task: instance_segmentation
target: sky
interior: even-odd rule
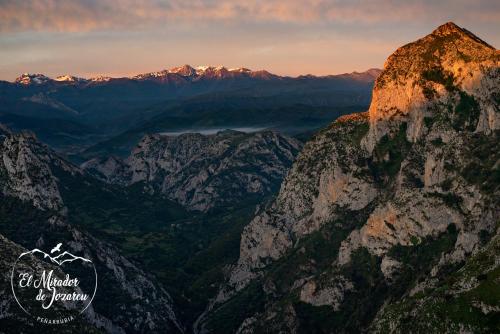
[[[42,73],[53,77],[66,74],[88,77],[103,75],[116,77],[161,70],[186,64],[224,66],[230,68],[245,67],[256,70],[265,69],[275,74],[295,76],[303,74],[325,75],[367,70],[371,68],[382,68],[385,59],[398,47],[426,35],[443,23],[451,21],[471,31],[495,47],[500,46],[500,0],[389,1],[385,0],[148,0],[0,0],[0,80],[13,80],[22,73]]]

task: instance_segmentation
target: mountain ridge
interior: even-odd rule
[[[239,201],[270,195],[278,187],[295,157],[302,147],[302,143],[288,136],[267,130],[248,133],[232,130],[224,130],[214,134],[186,133],[175,136],[156,134],[145,135],[131,151],[126,160],[114,156],[98,159],[94,158],[82,164],[82,168],[111,183],[126,185],[140,184],[150,193],[160,193],[190,209],[205,212],[211,209],[235,204]]]
[[[273,74],[265,70],[251,70],[245,67],[235,68],[227,68],[223,66],[201,66],[193,67],[187,64],[182,66],[172,68],[159,71],[147,72],[129,76],[115,77],[100,75],[88,78],[79,77],[68,74],[60,75],[54,78],[45,75],[40,73],[24,73],[11,82],[23,85],[40,85],[49,83],[70,84],[81,84],[102,83],[111,81],[122,80],[152,81],[161,82],[168,79],[170,75],[181,77],[187,79],[217,79],[245,77],[267,80],[271,79],[290,78],[300,78],[304,77],[315,78],[348,77],[356,78],[364,75],[368,77],[375,78],[379,75],[382,70],[375,68],[371,68],[366,71],[336,74],[322,75],[315,75],[307,74],[294,77],[284,75],[284,76]]]

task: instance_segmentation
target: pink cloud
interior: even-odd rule
[[[479,19],[485,22],[500,22],[500,6],[497,1],[481,1],[448,0],[437,3],[433,1],[406,1],[376,0],[358,1],[336,0],[291,0],[287,1],[273,0],[164,0],[135,1],[129,0],[26,0],[21,1],[11,0],[0,0],[0,32],[37,31],[54,31],[73,32],[98,30],[131,29],[166,24],[186,23],[190,24],[200,21],[217,21],[236,23],[243,21],[252,22],[284,22],[302,24],[314,22],[327,22],[368,23],[424,20],[445,18],[466,19]]]

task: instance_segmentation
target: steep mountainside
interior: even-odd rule
[[[199,332],[301,332],[305,333],[322,332],[492,332],[500,330],[498,225],[500,214],[500,159],[498,147],[500,128],[500,54],[496,49],[453,23],[447,23],[423,38],[400,48],[390,56],[375,84],[372,102],[368,113],[342,117],[306,144],[285,180],[273,205],[256,216],[242,234],[239,262],[232,269],[227,283],[194,327]]]
[[[177,136],[159,135],[146,135],[133,150],[128,158],[124,160],[116,157],[90,160],[82,165],[84,169],[92,171],[98,176],[111,183],[126,185],[142,183],[150,193],[162,193],[169,198],[193,210],[206,211],[212,208],[233,205],[239,202],[262,198],[276,191],[303,144],[289,137],[270,131],[248,133],[226,130],[213,135],[205,135],[194,133],[188,133]]]
[[[19,254],[13,251],[22,247],[26,249],[51,247],[62,241],[66,249],[75,253],[82,253],[93,261],[99,274],[99,289],[91,307],[85,313],[81,321],[85,327],[72,327],[62,326],[61,330],[73,331],[77,328],[81,332],[94,329],[115,333],[148,332],[182,332],[183,328],[176,317],[169,294],[152,278],[127,259],[120,255],[115,248],[99,240],[71,224],[73,217],[74,195],[80,201],[85,201],[85,194],[94,188],[93,197],[109,193],[108,202],[120,193],[120,189],[107,189],[105,185],[93,180],[83,171],[62,159],[28,133],[14,134],[2,127],[0,131],[0,234],[0,247],[14,246],[9,252],[2,252],[2,268],[11,266]],[[19,317],[18,307],[13,301],[12,294],[8,293],[0,311],[0,327],[37,332],[37,327],[31,324],[27,327],[24,317]],[[8,277],[2,276],[0,290],[6,291],[10,283]],[[120,200],[125,201],[129,196],[122,194]],[[92,216],[93,212],[87,211],[87,217]],[[113,220],[106,220],[107,225],[112,224]],[[140,209],[144,212],[148,211],[145,207]],[[146,202],[146,197],[139,200]],[[121,210],[118,205],[114,210]],[[130,206],[131,202],[122,204]]]

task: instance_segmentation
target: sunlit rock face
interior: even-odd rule
[[[478,131],[490,132],[500,127],[500,119],[497,111],[500,88],[498,84],[499,72],[499,53],[496,49],[469,32],[450,22],[439,27],[429,35],[396,50],[385,62],[383,71],[376,81],[369,110],[370,118],[370,131],[364,142],[370,152],[378,140],[390,131],[390,127],[401,121],[408,122],[407,138],[414,143],[421,137],[424,118],[441,112],[440,105],[452,103],[460,98],[459,92],[463,92],[474,97],[480,105],[480,116],[476,124],[469,124]]]
[[[366,300],[383,317],[381,310],[410,292],[432,289],[466,261],[486,246],[487,239],[496,234],[496,224],[500,215],[498,174],[500,154],[498,147],[500,120],[500,55],[497,50],[469,32],[448,22],[423,38],[399,48],[389,57],[373,91],[373,99],[368,112],[341,118],[319,133],[305,145],[282,185],[278,196],[271,207],[258,214],[245,229],[241,238],[239,261],[232,269],[227,282],[206,314],[201,317],[198,324],[200,328],[214,326],[218,312],[224,312],[233,298],[241,298],[261,284],[267,305],[252,316],[242,320],[241,328],[266,329],[299,328],[304,309],[298,301],[318,307],[328,305],[333,313],[323,321],[345,316],[358,323],[352,327],[344,322],[336,323],[339,332],[369,327],[375,316],[354,318],[352,312],[362,312]],[[384,294],[370,287],[386,287]],[[458,328],[477,328],[464,324],[457,324]],[[390,323],[393,329],[402,324]],[[360,274],[363,269],[371,273]],[[367,280],[359,279],[366,274]]]

